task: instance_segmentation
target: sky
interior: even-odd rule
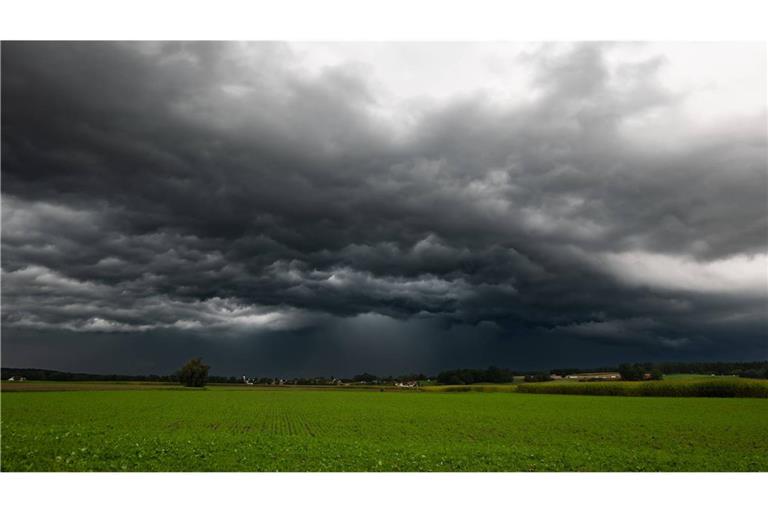
[[[522,370],[613,365],[627,361],[768,360],[768,168],[766,158],[766,45],[755,43],[293,43],[3,42],[2,51],[2,365],[91,372],[170,373],[192,356],[202,356],[216,375],[302,376],[436,372],[446,368],[499,366]]]

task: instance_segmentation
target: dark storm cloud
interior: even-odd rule
[[[766,282],[756,269],[768,250],[765,112],[710,134],[679,133],[679,141],[655,148],[634,139],[626,127],[661,109],[676,108],[685,92],[667,90],[656,77],[665,64],[660,58],[609,66],[604,45],[578,45],[564,53],[544,49],[523,57],[533,71],[534,100],[505,107],[478,95],[422,108],[408,129],[391,122],[363,68],[350,64],[308,72],[288,46],[277,44],[169,43],[4,43],[2,47],[3,267],[3,323],[5,329],[142,336],[161,331],[168,335],[268,332],[270,337],[315,336],[370,314],[405,323],[404,331],[439,340],[466,327],[483,339],[525,338],[530,346],[569,342],[573,353],[617,346],[724,353],[732,345],[731,357],[764,349]]]

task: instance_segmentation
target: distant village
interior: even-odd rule
[[[730,363],[720,362],[694,363],[625,363],[613,368],[582,369],[576,368],[563,368],[542,372],[530,372],[516,371],[492,366],[485,369],[461,369],[447,370],[431,376],[421,373],[382,377],[366,372],[346,378],[334,377],[251,377],[243,375],[237,377],[207,376],[207,383],[256,386],[383,386],[407,389],[415,389],[430,385],[463,385],[485,383],[538,382],[547,381],[627,381],[660,380],[666,374],[728,375],[750,378],[768,379],[768,361]],[[42,381],[114,381],[179,382],[178,372],[170,375],[134,375],[77,373],[43,369],[23,368],[2,368],[2,380],[7,382]]]
[[[374,376],[369,379],[341,379],[332,377],[327,379],[323,378],[316,378],[308,379],[302,378],[288,379],[278,378],[280,379],[249,378],[242,375],[241,380],[243,384],[251,386],[258,385],[268,385],[272,386],[291,385],[312,385],[335,386],[368,385],[392,385],[399,388],[415,388],[419,387],[419,380],[414,380],[380,379]],[[423,380],[429,382],[429,379],[425,377]]]

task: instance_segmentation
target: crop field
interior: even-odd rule
[[[668,398],[581,396],[511,393],[439,393],[356,391],[233,389],[212,387],[207,390],[165,390],[2,392],[2,449],[0,467],[5,471],[768,471],[768,400],[745,398]]]
[[[722,377],[695,376],[686,378],[674,378],[662,381],[628,382],[580,382],[563,380],[537,383],[528,383],[517,386],[515,391],[525,393],[538,393],[592,395],[666,397],[719,397],[768,398],[768,381],[755,379],[747,379],[735,377]]]

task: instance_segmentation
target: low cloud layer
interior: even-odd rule
[[[220,373],[250,370],[324,373],[377,365],[366,354],[387,354],[379,371],[490,364],[550,367],[550,360],[597,364],[643,356],[659,359],[768,357],[768,185],[765,106],[706,124],[690,118],[684,109],[691,92],[664,82],[664,68],[676,65],[660,54],[622,60],[622,45],[579,44],[531,47],[508,58],[526,72],[510,87],[527,93],[510,99],[475,90],[445,98],[393,99],[367,63],[352,61],[311,67],[291,45],[222,43],[9,43],[2,45],[2,308],[4,365],[77,366],[62,353],[88,350],[91,367],[112,368],[106,346],[134,347],[118,367],[163,369],[192,350],[218,361]],[[269,345],[269,357],[252,355]],[[110,339],[97,349],[93,339]]]

